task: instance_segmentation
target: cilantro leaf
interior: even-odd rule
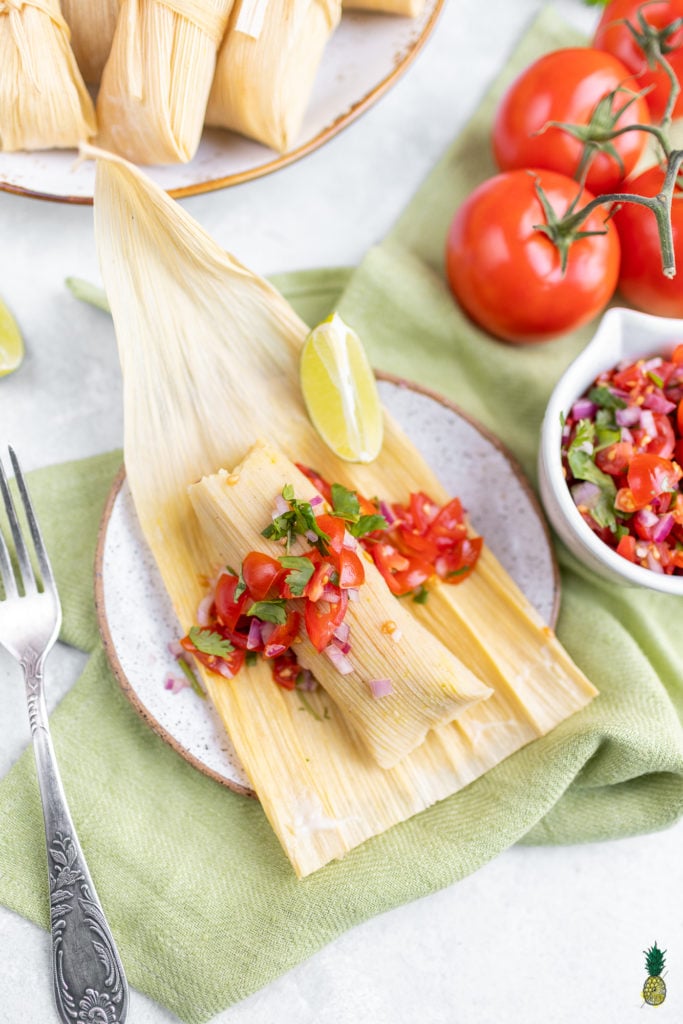
[[[306,586],[315,571],[315,567],[309,558],[296,556],[284,556],[278,559],[283,568],[292,570],[287,576],[285,581],[294,596],[302,596]]]
[[[287,619],[287,615],[284,598],[275,600],[255,602],[245,613],[249,616],[254,616],[262,621],[271,622],[277,625],[284,625]]]
[[[594,460],[596,435],[595,423],[583,418],[578,424],[575,436],[567,451],[567,457],[570,469],[575,479],[591,482],[599,488],[600,494],[596,503],[589,511],[598,526],[607,527],[614,533],[617,527],[614,506],[616,495],[616,486],[612,477],[599,469]]]
[[[356,523],[349,524],[347,528],[354,537],[359,538],[369,533],[379,530],[383,530],[388,528],[388,524],[384,516],[379,514],[369,514],[365,515],[361,515]]]
[[[178,656],[176,660],[179,667],[183,674],[189,682],[190,686],[195,693],[203,699],[206,699],[206,694],[200,684],[195,674],[182,656]]]
[[[611,409],[626,408],[627,404],[624,400],[613,394],[606,386],[597,386],[591,388],[588,394],[589,400],[604,409]]]
[[[262,532],[263,537],[276,541],[285,540],[287,551],[296,535],[304,535],[310,531],[315,534],[318,539],[316,545],[323,555],[327,553],[330,538],[318,526],[312,507],[309,502],[297,500],[294,496],[294,490],[292,484],[286,484],[282,491],[282,496],[289,504],[289,510],[276,517]]]
[[[331,484],[331,491],[333,511],[332,514],[338,517],[349,521],[353,523],[357,522],[360,514],[360,507],[358,498],[356,492],[350,490],[338,483]]]
[[[190,628],[188,635],[190,640],[196,649],[202,653],[218,657],[227,657],[234,649],[230,641],[223,637],[218,633],[209,629],[204,629],[194,626]]]

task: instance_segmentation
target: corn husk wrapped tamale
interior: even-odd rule
[[[234,0],[122,0],[111,51],[103,72],[97,105],[100,144],[140,164],[165,164],[191,161],[199,144],[218,49]]]
[[[7,151],[77,147],[81,141],[92,138],[96,131],[95,111],[69,43],[69,28],[62,16],[58,0],[4,0],[0,5],[0,150]]]
[[[106,290],[114,318],[124,379],[125,463],[140,522],[184,630],[192,624],[204,592],[203,580],[220,558],[192,509],[187,486],[225,466],[236,465],[256,439],[272,440],[292,460],[316,467],[326,478],[391,501],[403,501],[410,490],[425,490],[441,503],[449,497],[422,457],[391,418],[386,416],[383,449],[374,464],[354,465],[334,458],[309,423],[299,388],[298,356],[308,330],[280,294],[222,250],[190,216],[136,168],[110,155],[85,147],[98,161],[95,195],[96,238]],[[357,742],[347,720],[324,694],[311,695],[316,716],[301,713],[298,695],[275,686],[267,663],[244,668],[232,682],[205,672],[204,682],[270,821],[298,875],[306,875],[360,843],[456,791],[587,704],[596,692],[485,545],[475,572],[459,586],[435,585],[424,608],[410,602],[410,612],[495,691],[492,696],[466,711],[457,722],[431,731],[424,742],[394,768],[382,770]]]
[[[341,0],[236,0],[235,8],[217,58],[215,75],[207,106],[206,124],[231,129],[281,152],[291,149],[299,134],[317,70],[327,41],[339,22],[341,11]]]
[[[428,731],[459,718],[467,708],[492,694],[462,663],[408,613],[405,604],[397,601],[372,561],[364,560],[365,583],[358,589],[357,601],[349,602],[344,621],[350,628],[351,650],[347,659],[354,669],[343,675],[323,653],[318,653],[303,629],[295,649],[298,663],[310,672],[335,702],[357,738],[381,767],[391,768],[423,742]],[[239,564],[247,553],[254,550],[276,557],[283,552],[262,536],[261,529],[270,522],[274,501],[287,485],[293,486],[297,500],[309,501],[317,496],[316,489],[291,461],[269,445],[257,444],[237,467],[206,477],[190,487],[190,497],[206,537],[220,557],[220,565]],[[377,700],[372,694],[371,681],[391,679],[392,692]],[[291,549],[295,555],[311,546],[303,542]]]
[[[411,17],[418,17],[424,9],[425,0],[342,0],[342,6],[344,10],[364,10]]]
[[[121,0],[61,0],[62,13],[71,31],[71,45],[85,82],[94,85],[99,84],[104,66],[107,60],[112,44]]]

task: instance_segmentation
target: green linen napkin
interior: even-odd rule
[[[616,589],[597,579],[560,549],[563,596],[558,632],[565,645],[602,693],[593,704],[459,793],[361,847],[303,881],[297,881],[257,802],[235,795],[192,768],[148,729],[126,700],[110,672],[98,636],[91,592],[92,561],[100,512],[121,456],[113,454],[32,473],[30,484],[54,563],[64,606],[63,639],[91,653],[87,668],[52,717],[55,745],[76,824],[131,983],[191,1024],[199,1024],[277,977],[347,929],[373,915],[453,883],[516,842],[571,843],[631,835],[668,826],[683,814],[683,692],[679,668],[683,661],[683,635],[676,625],[680,601],[641,591]],[[590,331],[533,349],[505,347],[485,337],[457,313],[440,274],[443,242],[450,215],[465,192],[491,171],[486,128],[502,79],[483,103],[474,120],[437,167],[385,243],[369,253],[359,270],[311,272],[280,277],[276,282],[307,322],[316,322],[336,306],[363,334],[375,365],[444,391],[505,439],[532,477],[543,405],[557,376],[583,345]],[[41,817],[31,751],[27,751],[0,785],[0,901],[46,928],[48,899]],[[517,69],[545,50],[575,41],[570,30],[546,13],[527,36],[509,66]]]

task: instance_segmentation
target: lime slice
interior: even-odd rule
[[[24,352],[24,346],[22,337],[15,320],[6,305],[0,299],[0,376],[6,375],[17,369],[23,360]]]
[[[382,412],[374,375],[359,336],[335,313],[311,331],[305,342],[301,355],[300,378],[303,395],[310,419],[324,441],[336,455],[347,461],[368,463],[376,458],[382,445],[383,429]]]

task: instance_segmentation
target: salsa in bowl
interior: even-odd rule
[[[539,473],[542,500],[552,525],[573,553],[602,576],[617,582],[683,595],[683,321],[665,319],[614,307],[606,313],[593,340],[565,372],[551,395],[542,427]]]

